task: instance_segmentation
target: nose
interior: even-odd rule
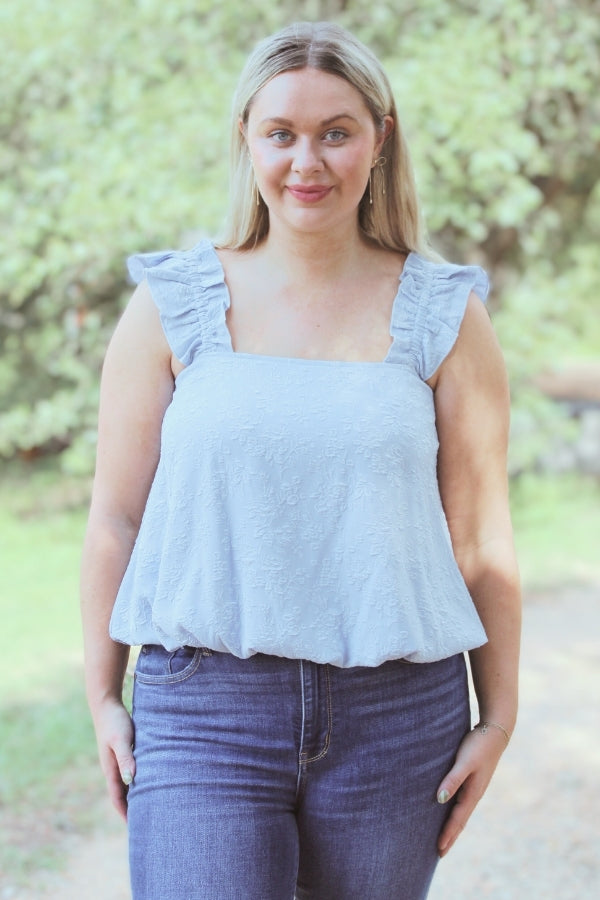
[[[294,149],[294,158],[292,164],[292,170],[303,175],[322,169],[323,165],[321,157],[319,143],[307,137],[297,139]]]

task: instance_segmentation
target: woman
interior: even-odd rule
[[[111,340],[103,373],[96,477],[84,555],[82,593],[88,696],[112,801],[129,823],[133,900],[335,898],[339,900],[414,900],[425,897],[439,856],[448,852],[489,782],[516,722],[520,594],[507,503],[506,462],[508,394],[502,358],[483,305],[488,281],[480,269],[435,262],[423,238],[411,168],[387,79],[375,57],[346,31],[329,24],[301,24],[286,29],[258,46],[241,76],[234,115],[232,200],[228,234],[217,248],[205,240],[189,251],[146,255],[130,261],[131,273],[140,283]],[[139,645],[132,723],[120,697],[130,645]],[[469,653],[481,719],[471,730],[464,653]]]

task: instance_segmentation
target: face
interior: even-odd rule
[[[239,124],[245,134],[259,190],[269,210],[271,228],[277,223],[302,231],[321,231],[345,224],[358,224],[358,206],[366,188],[371,168],[393,123],[391,117],[386,117],[384,133],[378,131],[360,93],[342,78],[316,69],[307,68],[282,73],[268,82],[254,98],[245,129]]]

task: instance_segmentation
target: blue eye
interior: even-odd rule
[[[333,142],[338,142],[342,140],[347,136],[346,132],[340,129],[332,129],[326,133],[326,138]]]
[[[291,137],[288,131],[281,130],[277,130],[279,131],[272,132],[270,136],[276,143],[283,143],[288,141]]]

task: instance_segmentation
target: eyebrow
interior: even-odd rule
[[[356,118],[348,112],[342,112],[323,120],[319,123],[322,128],[340,119],[350,119],[356,122]],[[260,122],[261,125],[268,123],[272,123],[290,127],[294,124],[292,121],[281,117],[267,117]]]

